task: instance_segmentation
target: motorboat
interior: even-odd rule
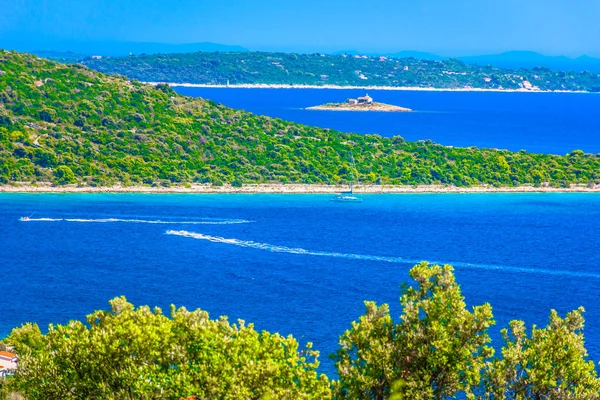
[[[362,203],[363,199],[359,197],[355,196],[351,194],[344,194],[349,192],[344,192],[337,195],[333,198],[332,197],[331,201],[349,203]]]

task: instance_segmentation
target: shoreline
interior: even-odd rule
[[[234,187],[230,185],[216,186],[196,184],[187,186],[157,187],[143,186],[125,186],[97,187],[85,186],[79,187],[75,185],[55,186],[48,184],[31,185],[27,184],[0,186],[0,193],[130,193],[163,194],[177,193],[184,194],[336,194],[349,189],[347,185],[295,184],[251,184],[240,187]],[[354,193],[358,195],[367,194],[406,194],[429,193],[579,193],[600,193],[600,184],[592,187],[584,185],[573,185],[567,188],[557,188],[544,186],[536,187],[529,185],[514,187],[498,187],[488,186],[460,187],[444,185],[355,185]]]
[[[586,91],[554,90],[505,89],[469,88],[436,88],[393,86],[375,86],[371,85],[357,86],[325,85],[265,84],[204,84],[184,83],[162,82],[142,82],[151,85],[165,84],[174,87],[209,88],[253,89],[319,89],[342,90],[371,90],[394,91],[415,91],[438,92],[489,92],[512,93],[564,93],[587,94],[593,94],[592,92]]]

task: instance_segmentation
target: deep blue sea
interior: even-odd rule
[[[366,112],[339,112],[307,110],[303,108],[328,102],[339,102],[365,94],[365,90],[201,88],[176,87],[179,93],[194,96],[199,96],[255,113],[311,125],[335,129],[346,132],[373,133],[389,136],[399,135],[410,141],[429,139],[442,144],[462,147],[475,146],[541,153],[565,154],[577,148],[590,153],[600,153],[600,95],[576,93],[509,93],[487,92],[441,92],[369,90],[368,94],[376,101],[408,107],[416,111],[412,113]]]
[[[322,371],[332,373],[334,368],[326,356],[337,349],[338,336],[364,311],[363,300],[391,303],[393,315],[398,318],[400,285],[409,280],[408,269],[420,259],[453,264],[468,305],[491,302],[498,325],[492,330],[496,345],[500,344],[498,330],[514,318],[524,319],[529,324],[545,325],[551,307],[563,314],[581,305],[585,306],[587,348],[594,359],[600,362],[600,194],[436,194],[366,195],[362,204],[331,203],[328,195],[266,195],[0,194],[0,266],[3,291],[0,297],[0,337],[9,333],[11,328],[32,320],[44,327],[49,323],[63,323],[107,306],[108,299],[123,294],[136,305],[157,305],[168,311],[169,303],[208,310],[214,318],[224,315],[254,323],[257,328],[293,335],[302,343],[310,341],[322,352]],[[31,222],[20,222],[19,217],[33,213]]]

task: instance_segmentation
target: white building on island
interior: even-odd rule
[[[358,104],[371,104],[373,103],[373,99],[367,94],[364,96],[358,97],[357,99],[353,99],[353,98],[348,99],[348,103],[353,105]]]
[[[365,96],[359,97],[357,98],[358,104],[371,104],[373,103],[373,99],[367,94]]]

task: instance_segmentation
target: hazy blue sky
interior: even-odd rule
[[[600,56],[600,0],[300,0],[0,0],[0,45],[16,40],[42,42],[67,41],[131,41],[181,43],[205,41],[244,46],[253,50],[326,51],[343,50],[380,51],[421,50],[447,55],[464,55],[516,50],[532,50],[552,55],[564,54],[572,56],[583,54]]]

